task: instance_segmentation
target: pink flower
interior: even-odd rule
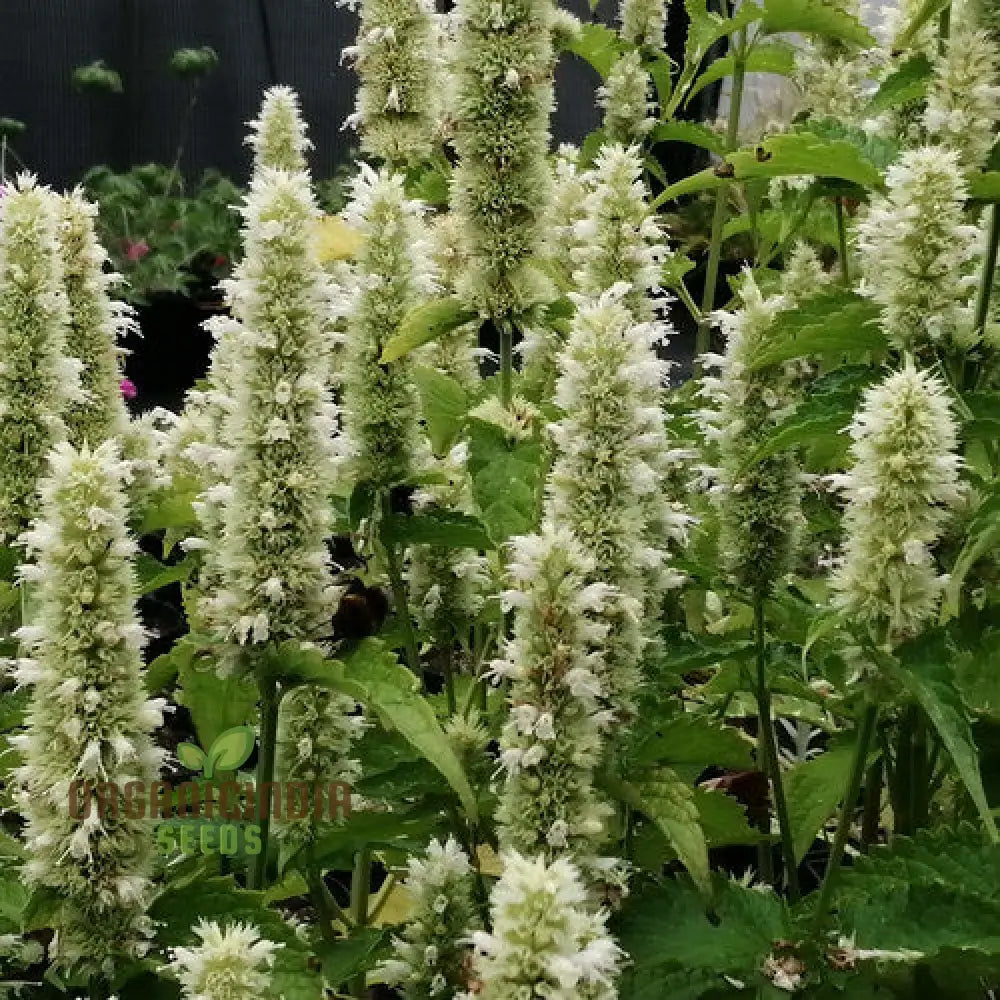
[[[130,261],[139,261],[149,254],[150,250],[148,243],[144,240],[133,241],[127,238],[125,241],[126,258]]]
[[[119,383],[122,396],[127,400],[132,400],[136,398],[137,394],[137,388],[133,382],[127,378],[122,378]]]

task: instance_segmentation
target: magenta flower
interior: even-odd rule
[[[137,395],[137,388],[133,382],[127,378],[122,378],[119,383],[121,393],[124,399],[129,400],[135,399]]]
[[[126,258],[130,261],[136,262],[141,260],[150,253],[150,249],[148,243],[144,240],[133,241],[127,238],[125,241]]]

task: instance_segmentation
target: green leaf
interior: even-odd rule
[[[454,378],[427,366],[415,366],[413,376],[421,402],[421,411],[432,447],[436,455],[444,456],[456,441],[464,426],[469,405],[468,394],[461,384]]]
[[[617,33],[604,25],[593,23],[587,23],[582,25],[577,37],[568,45],[568,50],[587,61],[598,72],[602,79],[606,78],[612,65],[624,50],[624,46]]]
[[[146,595],[171,584],[188,580],[198,563],[198,558],[191,553],[174,565],[166,565],[144,552],[140,552],[136,560],[136,571],[139,582],[139,596]]]
[[[921,99],[926,95],[927,85],[933,73],[933,67],[925,54],[919,53],[912,57],[885,79],[871,99],[866,110],[866,115],[876,115],[891,108]]]
[[[321,942],[316,951],[322,962],[322,970],[324,978],[332,987],[337,987],[348,982],[374,966],[391,941],[391,932],[386,928],[376,928],[367,927],[354,929],[349,937],[332,942]]]
[[[864,48],[874,47],[877,43],[870,31],[855,17],[837,6],[817,0],[764,0],[764,12],[760,30],[769,33],[780,33],[791,32],[815,35],[851,43]]]
[[[210,638],[196,633],[188,633],[175,643],[169,651],[155,658],[146,669],[144,675],[144,683],[147,691],[152,694],[168,689],[179,675],[181,669],[190,667],[194,659],[203,653],[213,642]]]
[[[798,764],[784,774],[784,784],[793,836],[793,845],[796,864],[800,863],[815,839],[818,832],[834,812],[842,797],[853,755],[852,746],[837,746],[808,761]]]
[[[692,781],[709,766],[716,766],[731,770],[749,770],[753,768],[752,745],[738,730],[721,725],[704,716],[685,714],[664,721],[654,720],[655,724],[650,731],[640,730],[637,750],[629,757],[638,765],[660,764],[665,765],[682,776]],[[644,725],[641,718],[636,726]]]
[[[992,202],[1000,202],[1000,171],[987,171],[972,178],[969,185],[969,193],[971,198],[978,200]]]
[[[649,138],[651,142],[685,142],[708,150],[719,155],[723,154],[725,147],[724,138],[715,130],[703,124],[679,120],[660,123],[651,131]]]
[[[846,180],[867,188],[881,188],[883,184],[881,172],[856,143],[846,139],[830,139],[805,130],[779,134],[765,138],[754,150],[737,151],[727,157],[729,163],[734,167],[736,179],[804,175]]]
[[[404,318],[397,333],[384,346],[380,359],[382,363],[392,363],[414,350],[463,325],[476,319],[477,313],[468,309],[456,298],[450,296],[429,301],[413,308]]]
[[[691,787],[680,779],[677,774],[668,768],[658,768],[653,775],[633,784],[608,775],[603,775],[600,781],[616,798],[647,816],[667,839],[697,885],[707,893],[710,888],[710,874],[707,845]]]
[[[669,57],[663,52],[658,52],[643,60],[643,66],[652,78],[661,110],[665,110],[668,106],[672,93],[672,83],[673,65]]]
[[[768,345],[758,352],[752,361],[752,370],[758,370],[800,357],[838,357],[885,353],[888,343],[878,321],[880,310],[876,304],[844,289],[823,292],[802,302],[796,307],[779,313],[771,326]]]
[[[952,568],[944,589],[941,611],[941,623],[959,614],[963,587],[968,574],[980,559],[1000,546],[1000,483],[994,483],[988,493],[984,496],[969,525],[963,545]]]
[[[745,60],[745,71],[750,72],[786,76],[792,76],[795,71],[795,51],[787,42],[775,41],[754,46]],[[707,70],[699,76],[692,86],[686,98],[686,104],[705,87],[735,73],[735,57],[730,55],[713,61]]]
[[[141,536],[161,530],[192,527],[198,523],[192,505],[197,495],[193,493],[174,493],[168,491],[144,510],[141,522],[137,533]]]
[[[211,747],[217,738],[227,730],[250,723],[254,719],[258,697],[256,685],[247,678],[231,676],[220,677],[210,661],[204,669],[193,659],[180,665],[179,672],[180,688],[178,699],[190,712],[202,747]]]
[[[206,756],[200,747],[194,744],[186,742],[180,742],[177,747],[177,755],[178,759],[186,768],[196,771],[201,771],[206,762]]]
[[[898,673],[905,687],[915,697],[934,726],[974,804],[993,843],[1000,841],[996,825],[982,785],[978,753],[971,731],[970,724],[954,680],[954,651],[941,630],[933,630],[898,649],[901,667]]]
[[[218,736],[213,742],[208,752],[208,765],[205,770],[205,777],[210,778],[213,771],[235,771],[251,756],[256,740],[256,733],[254,727],[248,725],[230,728]]]
[[[466,548],[485,550],[493,547],[489,534],[483,523],[476,518],[458,511],[436,509],[407,516],[393,515],[383,521],[382,536],[384,544],[407,545],[427,544],[443,548]]]
[[[737,799],[723,791],[694,788],[694,799],[708,845],[712,848],[726,846],[755,846],[761,842],[761,833],[749,825],[745,809]]]
[[[950,0],[923,0],[922,4],[914,14],[904,30],[896,37],[895,44],[898,49],[904,50],[910,45],[924,25],[934,18],[948,6]]]

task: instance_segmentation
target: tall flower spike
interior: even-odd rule
[[[890,646],[914,635],[935,612],[945,579],[938,572],[931,552],[949,517],[949,511],[963,496],[958,474],[962,462],[957,453],[957,429],[946,387],[938,378],[918,370],[909,359],[902,369],[867,391],[851,426],[853,464],[848,474],[833,478],[848,499],[844,520],[844,555],[832,578],[835,604],[857,623],[867,627],[876,641]]]
[[[882,325],[891,342],[900,350],[914,350],[959,336],[971,329],[970,299],[977,281],[971,265],[978,253],[978,229],[963,221],[963,207],[969,193],[955,152],[940,146],[928,146],[907,152],[887,170],[887,195],[874,198],[868,213],[858,227],[858,242],[864,269],[862,290],[882,306]]]
[[[621,0],[620,8],[621,36],[626,42],[654,50],[662,50],[665,45],[665,34],[667,15],[665,0]]]
[[[275,952],[284,946],[263,938],[258,928],[251,924],[235,923],[222,927],[215,921],[201,920],[192,928],[200,943],[192,947],[179,947],[173,950],[167,968],[179,979],[183,1000],[249,1000],[270,995],[271,973]]]
[[[68,311],[66,352],[82,364],[81,383],[86,398],[69,405],[64,417],[71,443],[78,447],[86,441],[94,447],[109,438],[124,434],[128,417],[122,394],[118,339],[134,321],[127,306],[111,299],[109,291],[118,277],[105,271],[107,255],[97,239],[94,224],[97,208],[86,200],[81,189],[59,198],[60,218],[59,241]]]
[[[25,880],[55,892],[60,899],[56,953],[60,964],[108,973],[117,957],[143,955],[152,926],[144,914],[151,897],[152,839],[149,823],[127,817],[122,802],[95,793],[99,782],[122,790],[131,782],[149,783],[157,778],[162,753],[152,745],[151,731],[162,722],[162,701],[146,701],[141,674],[144,633],[135,614],[136,582],[131,562],[137,547],[127,533],[123,481],[127,471],[112,440],[92,451],[61,443],[50,453],[50,475],[40,483],[42,517],[21,537],[37,561],[21,567],[22,580],[31,585],[34,608],[31,624],[18,633],[31,658],[18,660],[17,680],[34,686],[24,734],[14,739],[23,761],[17,772],[27,822]]]
[[[329,784],[337,782],[352,786],[361,775],[360,763],[350,755],[365,727],[364,717],[358,713],[355,701],[350,697],[330,690],[303,685],[293,689],[281,699],[277,751],[277,767],[280,780],[286,783],[303,782],[309,786],[309,803],[313,802],[317,786],[321,787],[324,803]],[[310,840],[316,833],[316,822],[311,814],[301,818],[286,818],[277,824],[276,831],[286,843],[301,844]]]
[[[435,149],[436,112],[439,102],[438,27],[433,6],[428,0],[361,0],[361,21],[355,45],[344,49],[343,57],[351,60],[360,77],[355,113],[346,122],[359,130],[362,150],[395,167],[417,164],[429,158]]]
[[[306,154],[313,146],[307,135],[307,127],[303,119],[298,95],[291,87],[277,84],[264,92],[259,117],[247,123],[250,133],[244,141],[253,150],[253,173],[265,168],[270,168],[296,172],[307,169]]]
[[[506,642],[503,659],[494,662],[495,675],[511,680],[509,717],[501,736],[501,765],[507,774],[497,813],[502,846],[552,856],[570,852],[589,862],[603,835],[608,810],[595,796],[593,771],[601,756],[602,730],[610,723],[611,714],[601,709],[603,662],[596,648],[606,639],[608,628],[596,620],[611,595],[610,586],[590,582],[595,564],[567,529],[545,525],[540,534],[512,539],[508,572],[513,587],[502,595],[505,606],[515,608],[514,637]]]
[[[605,82],[598,90],[597,99],[604,112],[603,127],[609,141],[626,145],[641,144],[656,123],[651,114],[652,105],[650,100],[651,80],[649,73],[642,67],[640,53],[634,49],[619,56],[611,67]]]
[[[667,450],[662,410],[654,403],[666,377],[667,364],[657,359],[652,345],[660,336],[653,324],[637,325],[621,300],[628,287],[619,285],[596,300],[577,300],[577,310],[565,348],[560,355],[555,401],[565,416],[551,427],[557,454],[548,480],[547,521],[567,527],[594,560],[587,582],[603,581],[618,592],[608,603],[603,616],[610,626],[604,649],[606,696],[618,713],[627,715],[633,706],[643,644],[638,621],[646,595],[647,573],[666,561],[664,550],[649,545],[646,533],[647,500],[660,490],[659,478],[650,463]]]
[[[702,393],[715,408],[703,412],[705,438],[718,441],[720,465],[715,493],[720,521],[719,551],[733,583],[752,595],[766,595],[791,566],[800,518],[798,503],[798,469],[791,454],[784,451],[753,463],[748,460],[795,403],[789,384],[780,369],[753,367],[758,353],[765,346],[776,314],[788,304],[783,296],[764,297],[747,270],[741,289],[742,306],[735,313],[721,312],[715,316],[726,337],[725,357],[709,357],[708,361],[719,368],[718,376],[704,377]]]
[[[574,275],[579,292],[595,297],[619,283],[629,286],[624,301],[638,323],[652,319],[656,308],[652,297],[659,287],[661,266],[668,252],[663,235],[647,203],[642,177],[642,159],[638,148],[608,144],[603,147],[596,158],[590,191],[584,204],[584,219],[575,226],[578,245],[572,252],[578,267]]]
[[[460,159],[453,176],[452,204],[462,223],[469,267],[458,294],[486,317],[497,319],[525,310],[545,290],[538,274],[528,263],[538,251],[541,237],[539,226],[545,207],[549,179],[546,159],[553,97],[552,0],[459,0],[456,11],[458,24],[455,52],[455,144]]]
[[[450,1000],[467,985],[468,934],[480,924],[473,900],[473,872],[468,858],[453,837],[443,844],[436,840],[431,841],[423,858],[411,858],[408,862],[405,889],[412,902],[412,909],[402,935],[393,938],[393,955],[375,970],[384,981],[399,988],[405,1000]]]
[[[313,636],[330,609],[330,579],[325,539],[329,533],[329,497],[333,489],[336,412],[326,390],[329,342],[324,330],[329,290],[313,239],[318,211],[309,188],[308,175],[264,168],[254,178],[243,207],[245,256],[228,287],[234,316],[243,326],[233,373],[234,400],[226,435],[232,440],[231,489],[225,507],[224,531],[219,554],[220,591],[209,607],[218,630],[243,642]]]
[[[358,282],[353,303],[349,307],[344,382],[344,427],[354,456],[356,477],[384,488],[406,480],[413,470],[418,449],[416,396],[407,358],[386,364],[380,361],[383,348],[397,332],[408,310],[436,288],[430,269],[431,248],[423,223],[424,205],[405,197],[402,177],[362,165],[351,186],[351,200],[344,214],[346,220],[366,237],[357,259]]]
[[[504,872],[493,888],[490,902],[492,931],[473,933],[474,950],[473,973],[482,985],[475,995],[483,1000],[523,1000],[527,997],[543,997],[547,1000],[616,1000],[615,982],[623,955],[606,928],[607,913],[592,910],[579,870],[565,858],[547,863],[543,858],[527,858],[510,851],[503,856]]]
[[[36,489],[51,447],[67,435],[63,416],[70,402],[79,399],[79,362],[64,355],[68,317],[57,233],[58,221],[55,196],[29,175],[22,175],[0,201],[0,455],[0,540],[13,538],[28,525],[36,509]]]
[[[1000,62],[997,57],[995,42],[986,31],[959,30],[953,33],[947,43],[944,53],[937,57],[934,76],[928,91],[923,123],[932,141],[954,150],[962,167],[968,170],[980,169],[997,139],[997,125],[1000,120]]]

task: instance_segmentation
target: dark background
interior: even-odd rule
[[[187,138],[183,163],[188,176],[212,166],[242,183],[250,167],[245,122],[256,115],[262,91],[273,83],[287,83],[298,91],[315,146],[311,162],[317,179],[329,176],[345,159],[356,136],[340,127],[352,110],[357,80],[350,68],[340,66],[340,50],[354,40],[358,17],[332,0],[0,0],[0,114],[23,121],[28,129],[12,145],[27,166],[52,186],[65,187],[79,181],[90,166],[106,163],[119,170],[150,161],[171,163],[181,135],[190,87],[166,68],[175,48],[208,45],[216,49],[221,62],[203,84]],[[556,141],[578,141],[600,122],[594,99],[597,76],[585,62],[569,55],[562,60],[557,75],[558,108],[552,124]],[[101,59],[122,75],[124,94],[78,92],[71,81],[74,68]],[[570,0],[567,5],[583,18],[591,17],[584,1]],[[603,0],[598,12],[603,17],[614,10],[613,3]]]

